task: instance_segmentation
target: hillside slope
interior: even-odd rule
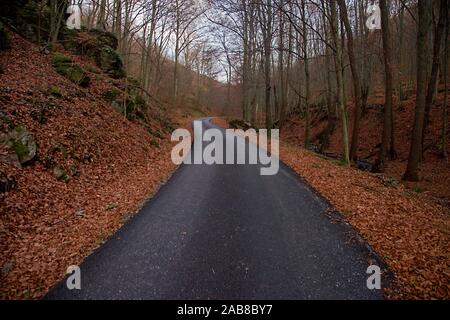
[[[424,144],[426,149],[423,163],[421,167],[421,181],[417,183],[404,183],[416,191],[428,193],[432,196],[441,204],[450,206],[450,163],[440,156],[442,131],[442,106],[444,99],[444,88],[440,86],[435,105],[431,110],[430,117],[430,123],[427,129]],[[393,161],[388,161],[385,174],[400,182],[406,169],[410,145],[412,128],[414,119],[415,95],[411,94],[407,99],[401,102],[395,99],[394,106],[395,125],[394,129],[397,158]],[[360,143],[358,157],[364,159],[370,163],[375,164],[379,153],[382,131],[384,97],[383,92],[379,90],[369,97],[368,106],[361,120]],[[282,135],[285,141],[300,145],[304,144],[304,121],[298,116],[291,117],[286,126],[282,131]],[[327,153],[342,154],[342,132],[340,120],[330,138],[330,144],[326,151]],[[327,118],[312,120],[312,137],[317,137],[327,125]],[[349,102],[349,133],[352,129],[354,104]],[[318,139],[314,139],[313,143],[318,143]],[[447,147],[450,148],[450,141]]]
[[[150,196],[175,168],[170,159],[171,146],[169,133],[177,121],[160,112],[161,105],[150,106],[145,117],[146,121],[130,121],[112,107],[105,97],[105,91],[125,86],[124,80],[114,80],[98,69],[90,58],[72,55],[57,48],[85,70],[90,79],[89,87],[84,88],[60,75],[52,65],[52,54],[40,53],[40,47],[11,32],[11,48],[0,52],[0,63],[2,71],[0,78],[0,120],[3,139],[15,131],[23,131],[36,142],[37,154],[22,166],[15,155],[11,144],[0,144],[0,176],[2,184],[0,195],[0,299],[16,299],[39,298],[64,275],[68,266],[77,265],[96,247],[104,241],[134,213],[142,202]],[[189,119],[180,116],[181,122]]]

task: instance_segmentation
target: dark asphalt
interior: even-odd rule
[[[145,207],[102,247],[89,256],[81,266],[82,290],[68,291],[64,280],[47,295],[46,299],[274,299],[382,299],[382,292],[366,289],[368,259],[375,259],[366,245],[358,240],[357,234],[346,224],[335,221],[326,214],[328,204],[317,195],[288,168],[282,164],[277,176],[261,176],[257,165],[182,165],[170,180]],[[208,128],[214,126],[206,119],[203,125]]]

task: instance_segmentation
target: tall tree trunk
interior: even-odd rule
[[[106,1],[108,0],[101,0],[100,3],[99,11],[99,15],[97,21],[96,27],[101,30],[105,30],[106,26]]]
[[[448,109],[447,111],[448,105],[448,62],[449,58],[448,45],[448,39],[450,23],[449,19],[447,19],[445,35],[445,45],[443,61],[444,83],[445,87],[444,96],[444,102],[442,108],[442,119],[443,123],[442,128],[442,154],[444,158],[448,161],[449,157],[448,156],[447,144],[448,122]]]
[[[249,30],[250,26],[248,14],[247,4],[245,0],[242,1],[243,19],[243,54],[242,77],[242,105],[243,119],[247,121],[250,120],[249,105],[249,91],[250,87],[249,84],[250,62],[250,41]]]
[[[384,117],[381,148],[379,159],[378,170],[382,173],[384,170],[385,162],[387,159],[389,154],[393,154],[395,150],[390,150],[391,146],[391,139],[393,135],[393,86],[392,63],[391,37],[389,27],[389,6],[387,0],[380,0],[380,1],[382,32],[385,72],[385,96]]]
[[[281,5],[280,3],[281,8],[279,12],[279,59],[278,64],[279,62],[279,68],[278,68],[280,76],[280,104],[278,116],[279,116],[279,128],[283,127],[285,121],[286,105],[286,91],[284,59],[284,36],[285,32],[284,13],[284,2],[285,1],[281,0]]]
[[[424,124],[427,87],[427,75],[428,39],[432,25],[432,2],[428,0],[418,0],[418,10],[419,14],[417,46],[417,96],[416,101],[414,125],[412,133],[412,138],[407,168],[403,178],[409,181],[418,181],[419,179],[418,171],[422,152],[422,140]]]
[[[176,26],[175,33],[175,59],[174,63],[173,82],[173,105],[176,106],[178,101],[178,75],[180,48],[180,31],[181,25],[180,27],[181,22],[180,21],[181,17],[180,16],[179,2],[180,1],[176,0],[176,9],[175,15],[176,13],[175,22]]]
[[[347,118],[347,110],[346,105],[344,101],[344,94],[343,75],[342,71],[343,67],[343,60],[342,49],[338,33],[339,25],[337,17],[337,10],[335,1],[330,1],[331,9],[331,27],[333,40],[335,47],[336,52],[335,56],[336,74],[338,90],[338,94],[339,104],[341,112],[342,124],[343,151],[343,161],[346,165],[350,165],[349,148],[348,123]]]
[[[113,30],[118,39],[119,44],[119,48],[122,40],[122,0],[114,0],[114,23]]]
[[[422,159],[424,151],[424,142],[426,131],[430,121],[429,121],[431,109],[433,103],[433,99],[435,95],[436,87],[438,83],[438,75],[439,71],[440,59],[442,48],[444,38],[446,30],[446,25],[448,17],[448,0],[440,0],[440,13],[439,20],[434,39],[433,52],[433,60],[430,79],[429,80],[427,93],[425,107],[425,115],[424,132],[422,138]]]
[[[404,41],[404,7],[402,4],[401,7],[399,15],[399,24],[398,33],[399,37],[398,64],[398,96],[401,107],[403,105],[404,93],[403,83],[404,69],[403,45]]]
[[[267,0],[264,7],[260,8],[260,19],[262,23],[262,29],[264,48],[264,70],[265,92],[265,98],[266,128],[271,129],[273,125],[272,120],[271,95],[271,62],[272,40],[272,0]]]
[[[350,153],[350,160],[356,160],[359,146],[359,133],[360,129],[361,107],[361,87],[354,50],[354,43],[353,34],[348,16],[347,8],[345,0],[338,0],[338,4],[340,9],[341,18],[344,24],[347,36],[347,41],[348,53],[353,80],[354,94],[354,105],[355,103],[354,112],[354,121],[352,137],[352,141]]]
[[[310,145],[311,135],[311,126],[310,103],[311,99],[310,88],[310,75],[309,71],[308,50],[308,37],[306,15],[306,1],[302,0],[302,18],[303,26],[302,30],[303,34],[303,56],[304,60],[305,82],[306,90],[305,113],[305,135],[304,140],[305,148],[309,149]]]
[[[327,105],[328,114],[327,125],[323,131],[318,135],[318,137],[322,152],[328,149],[330,141],[330,137],[335,130],[337,119],[336,110],[336,106],[333,97],[333,88],[330,75],[331,69],[331,57],[332,53],[329,45],[325,45],[325,76],[327,87],[327,91],[326,95]],[[323,17],[323,30],[325,38],[328,43],[330,39],[330,29],[327,25],[326,9],[324,0],[322,1]]]

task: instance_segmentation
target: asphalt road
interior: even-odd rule
[[[144,208],[104,245],[87,258],[81,266],[82,290],[68,291],[64,280],[52,290],[45,299],[253,299],[382,299],[381,291],[370,291],[366,285],[369,259],[375,259],[366,245],[359,240],[357,234],[347,225],[327,215],[326,209],[330,206],[286,166],[282,165],[277,176],[260,176],[260,165],[182,165],[170,180]],[[204,120],[204,128],[214,127],[208,120]]]

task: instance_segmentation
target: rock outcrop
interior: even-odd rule
[[[72,59],[60,53],[55,52],[52,58],[52,63],[57,72],[73,82],[83,87],[88,87],[90,83],[90,79],[87,75],[85,71],[78,65],[72,61]]]
[[[10,148],[15,151],[17,158],[21,165],[24,165],[31,161],[36,157],[37,153],[37,145],[35,141],[34,136],[26,128],[22,126],[18,126],[6,134],[0,134],[0,143],[6,145]]]
[[[62,33],[62,39],[61,41],[67,51],[68,50],[79,55],[85,55],[93,58],[100,69],[115,79],[124,78],[126,74],[123,68],[123,62],[121,57],[117,51],[118,43],[116,36],[112,33],[95,29],[89,30],[84,29],[80,31],[64,29]]]

